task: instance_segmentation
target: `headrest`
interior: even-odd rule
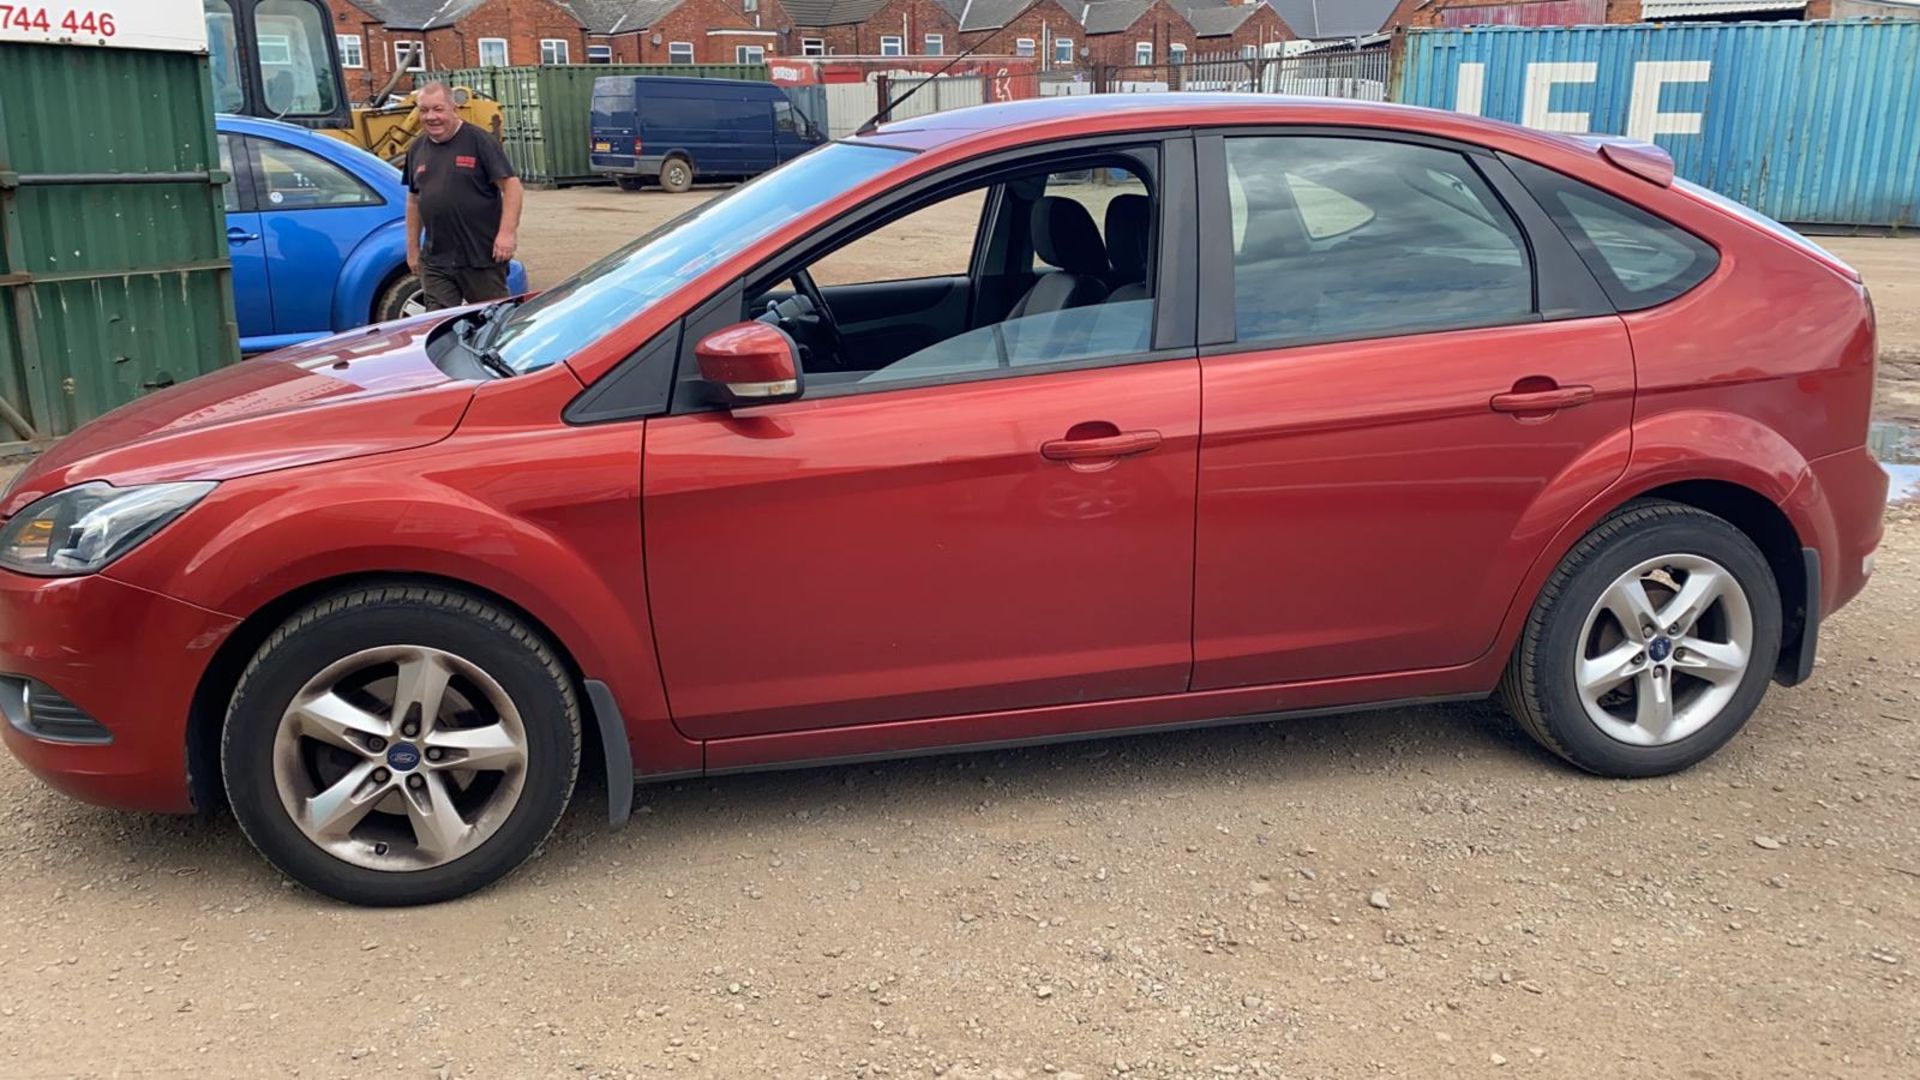
[[[1143,281],[1146,277],[1146,270],[1150,249],[1151,200],[1147,195],[1125,194],[1114,197],[1105,210],[1105,233],[1108,257],[1117,278],[1126,281]]]
[[[1105,248],[1098,228],[1088,210],[1078,202],[1065,197],[1047,196],[1037,201],[1032,210],[1031,231],[1036,253],[1048,264],[1076,274],[1104,275],[1108,268]]]

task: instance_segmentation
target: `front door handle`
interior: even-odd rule
[[[1493,395],[1489,403],[1491,409],[1498,412],[1520,414],[1540,414],[1590,403],[1594,398],[1594,388],[1588,385],[1568,385],[1539,389],[1515,390]]]
[[[1155,449],[1163,442],[1162,433],[1152,430],[1138,430],[1105,435],[1082,437],[1069,437],[1042,443],[1041,454],[1050,460],[1070,462],[1111,459],[1143,453]]]
[[[258,240],[260,234],[247,232],[236,226],[228,228],[226,236],[230,243],[238,244]]]

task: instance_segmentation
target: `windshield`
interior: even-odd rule
[[[815,206],[836,197],[903,160],[908,152],[875,146],[837,143],[820,147],[649,232],[571,278],[514,309],[489,344],[506,363],[521,374],[548,367],[615,328],[643,309]]]

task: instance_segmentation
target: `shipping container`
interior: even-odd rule
[[[208,64],[202,35],[198,51],[91,47],[0,42],[0,441],[19,443],[50,439],[142,394],[239,360],[229,266]]]
[[[1829,227],[1910,228],[1920,223],[1920,22],[1821,22],[1412,30],[1394,79],[1394,100],[1479,114],[1547,130],[1623,134],[1656,142],[1673,154],[1678,174],[1792,224]]]
[[[457,86],[467,86],[497,100],[503,114],[500,136],[510,161],[526,183],[548,184],[606,181],[592,171],[590,160],[590,111],[595,78],[624,75],[716,78],[768,81],[765,65],[639,65],[595,64],[476,68],[435,72],[433,77]]]

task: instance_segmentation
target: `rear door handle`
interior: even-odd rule
[[[1143,453],[1155,449],[1163,442],[1162,433],[1152,430],[1138,430],[1103,436],[1053,440],[1043,443],[1041,449],[1042,455],[1051,460],[1068,462],[1111,459]]]
[[[1594,388],[1588,385],[1571,385],[1549,389],[1522,391],[1513,391],[1496,394],[1490,399],[1490,409],[1505,413],[1543,413],[1590,403],[1594,397]]]
[[[249,233],[236,226],[228,228],[227,237],[230,243],[244,243],[260,239],[258,233]]]

